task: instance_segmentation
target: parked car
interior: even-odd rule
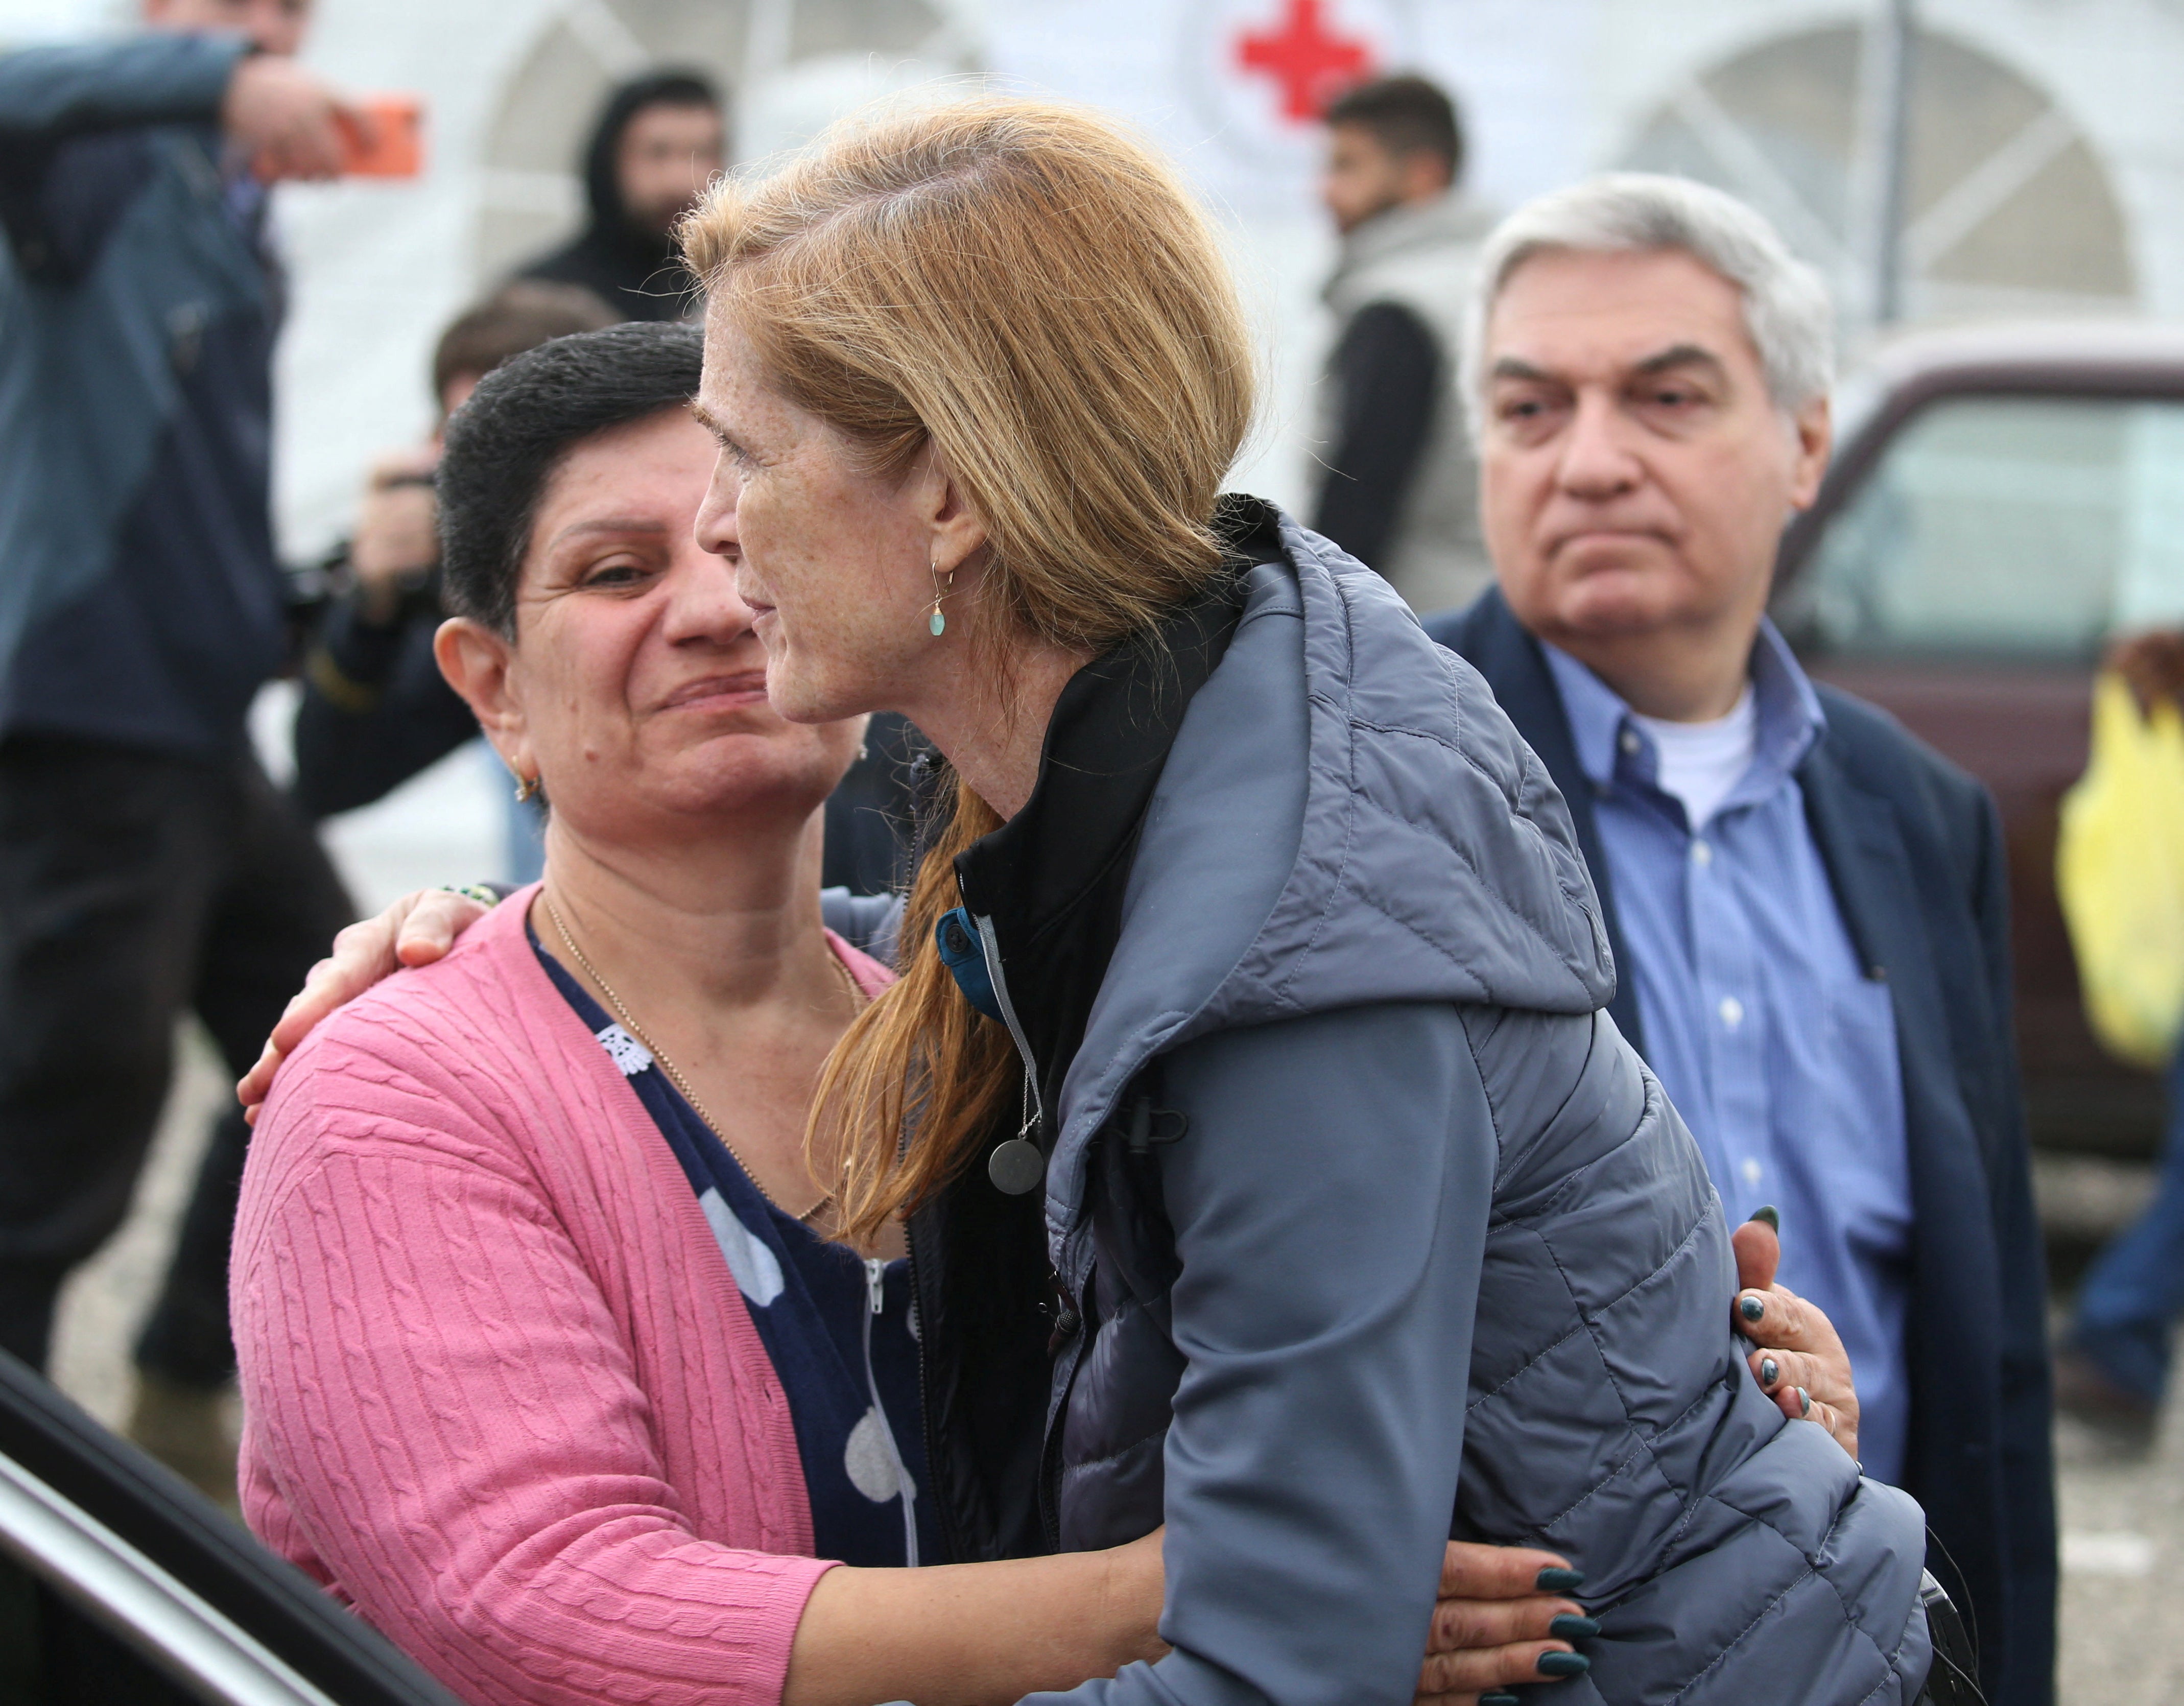
[[[377,1634],[180,1479],[108,1431],[14,1358],[0,1352],[0,1706],[457,1706],[454,1698]]]
[[[1844,390],[1837,456],[1815,505],[1785,535],[1774,615],[1814,674],[1883,705],[1922,738],[1987,783],[2001,805],[2012,884],[2017,1023],[2035,1145],[2139,1157],[2155,1150],[2161,1117],[2159,1081],[2105,1055],[2089,1033],[2053,883],[2057,806],[2087,761],[2091,677],[2105,640],[2145,625],[2184,626],[2184,328],[2123,323],[1997,326],[1911,334],[1892,344]]]

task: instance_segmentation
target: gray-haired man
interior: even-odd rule
[[[1620,978],[1613,1013],[1686,1118],[1733,1217],[1782,1206],[1785,1282],[1830,1314],[1847,1346],[1861,1401],[1864,1465],[1919,1498],[1938,1543],[1929,1562],[1975,1620],[1989,1699],[2027,1706],[2052,1698],[2054,1542],[2043,1277],[2012,1037],[2003,846],[1986,791],[1865,704],[1810,682],[1764,616],[1781,526],[1814,497],[1830,450],[1830,313],[1824,288],[1757,214],[1719,192],[1679,180],[1620,175],[1595,180],[1519,209],[1486,242],[1462,378],[1480,454],[1482,526],[1499,585],[1428,629],[1478,666],[1565,794],[1602,898]]]

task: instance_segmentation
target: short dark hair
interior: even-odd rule
[[[1323,115],[1328,126],[1353,125],[1367,131],[1391,154],[1400,157],[1419,153],[1433,153],[1446,164],[1451,184],[1462,178],[1465,153],[1462,127],[1456,105],[1446,92],[1424,77],[1399,74],[1357,85],[1332,101]]]
[[[703,329],[688,323],[632,322],[554,339],[510,360],[489,374],[449,421],[437,476],[445,607],[514,638],[515,594],[540,501],[554,470],[571,449],[599,432],[688,404],[697,391],[702,368]]]
[[[511,358],[553,338],[607,327],[621,318],[592,292],[577,285],[518,280],[467,309],[448,326],[436,345],[432,360],[432,386],[435,399],[444,396],[450,381],[466,374],[482,377]]]

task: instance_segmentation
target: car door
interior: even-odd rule
[[[456,1706],[454,1698],[376,1633],[173,1475],[106,1430],[14,1358],[0,1352],[0,1706]]]
[[[2000,805],[2009,861],[2018,1033],[2035,1143],[2052,1147],[2145,1156],[2158,1142],[2161,1106],[2156,1081],[2106,1056],[2087,1029],[2053,878],[2058,802],[2086,766],[2091,672],[2106,639],[2131,627],[2184,620],[2184,399],[2148,393],[2144,376],[1986,371],[1923,378],[1916,394],[1893,399],[1847,448],[1818,505],[1786,539],[1775,614],[1816,675],[1875,702],[1990,786]]]

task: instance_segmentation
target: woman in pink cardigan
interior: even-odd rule
[[[916,1569],[942,1555],[927,1504],[913,1313],[900,1246],[869,1262],[824,1239],[830,1208],[801,1147],[819,1063],[888,973],[823,928],[818,888],[822,804],[853,756],[859,724],[789,724],[766,703],[763,655],[726,565],[693,542],[715,446],[683,407],[699,376],[695,330],[640,324],[558,341],[492,376],[451,427],[442,481],[450,594],[465,615],[441,632],[440,661],[521,784],[552,800],[546,882],[500,905],[438,963],[394,977],[319,1027],[281,1072],[255,1134],[233,1248],[234,1317],[245,1399],[242,1496],[252,1527],[475,1703],[1009,1701],[1158,1654],[1159,1536],[1108,1552]],[[1423,1686],[1454,1701],[1534,1670],[1568,1602],[1531,1591],[1549,1554],[1456,1548],[1449,1587]]]

